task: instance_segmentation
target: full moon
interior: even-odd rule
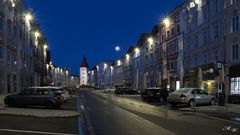
[[[118,46],[116,46],[115,49],[116,51],[120,51],[120,47]]]

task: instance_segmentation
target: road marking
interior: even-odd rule
[[[0,129],[0,131],[9,132],[24,133],[38,134],[53,135],[73,135],[75,134],[70,134],[60,133],[46,132],[34,131],[20,130],[6,129]]]
[[[78,116],[78,123],[79,135],[83,135],[83,131],[81,119],[80,117],[82,116]],[[80,96],[79,98],[80,94],[81,93],[78,93],[77,102],[77,111],[80,115],[81,113],[81,112],[80,105],[81,107],[80,102],[80,98],[79,100]]]

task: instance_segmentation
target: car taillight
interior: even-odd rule
[[[179,96],[179,98],[184,99],[186,98],[186,95],[182,94]]]

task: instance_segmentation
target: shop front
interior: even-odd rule
[[[230,85],[231,95],[240,95],[240,65],[233,65],[235,66],[231,66],[229,69]]]
[[[202,69],[202,83],[201,88],[205,90],[207,92],[209,93],[207,94],[212,94],[212,95],[216,93],[217,91],[217,80],[215,76],[215,71],[213,67],[208,68]]]

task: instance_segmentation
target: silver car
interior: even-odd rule
[[[177,106],[179,104],[186,104],[190,106],[190,107],[194,107],[197,104],[211,104],[211,105],[215,104],[216,100],[214,96],[208,94],[208,93],[203,90],[199,88],[182,88],[170,94],[168,98],[168,102],[173,106]]]

